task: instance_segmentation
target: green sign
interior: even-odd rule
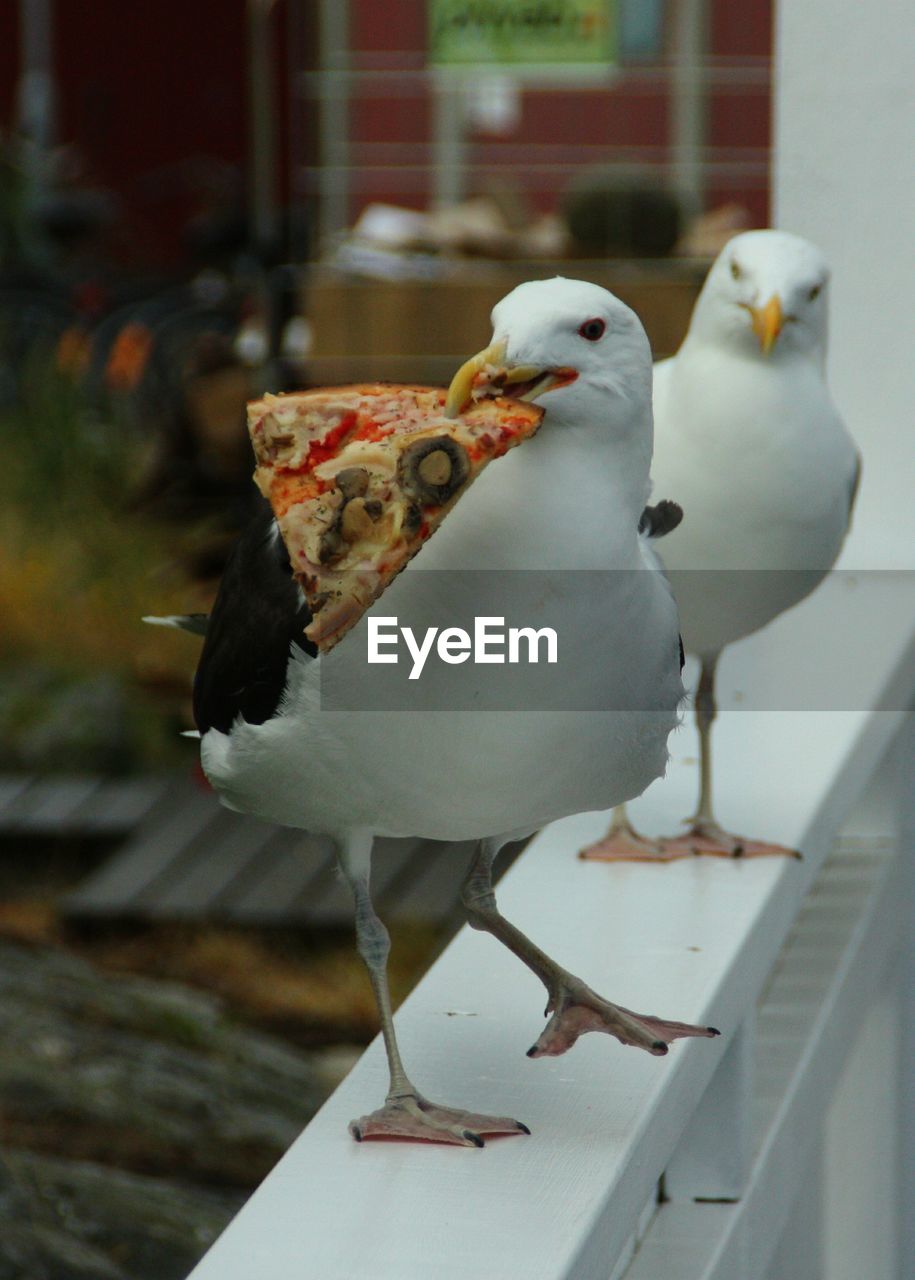
[[[616,0],[427,0],[429,60],[434,65],[468,65],[500,66],[573,64],[606,65],[616,62]]]

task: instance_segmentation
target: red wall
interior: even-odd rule
[[[122,258],[135,263],[173,265],[181,262],[186,219],[212,205],[221,180],[225,199],[242,199],[247,145],[246,31],[245,0],[157,0],[151,5],[129,5],[120,0],[57,0],[54,10],[59,139],[77,149],[86,182],[115,190],[126,213],[118,246]],[[580,160],[563,162],[562,148],[572,142],[592,144],[589,160],[635,155],[644,147],[661,162],[667,154],[668,105],[664,77],[629,79],[625,74],[612,90],[524,94],[520,127],[509,139],[472,138],[470,156],[478,167],[472,187],[495,177],[518,183],[535,208],[551,210]],[[356,175],[352,214],[373,197],[421,207],[429,199],[432,119],[428,92],[404,76],[393,93],[366,86],[351,105],[352,157],[364,169]],[[406,64],[420,71],[424,66],[425,0],[351,0],[351,42],[359,65],[375,65],[407,52]],[[769,137],[769,94],[766,83],[719,87],[709,92],[708,141],[718,159],[766,159]],[[710,0],[711,51],[720,66],[753,60],[764,75],[771,50],[771,0]],[[301,45],[292,60],[306,66],[314,57],[314,0],[281,0],[271,9],[276,47],[277,107],[283,131],[279,158],[286,161],[287,59],[287,10],[297,13]],[[0,5],[0,124],[8,127],[13,117],[18,58],[17,4]],[[297,189],[312,186],[318,107],[305,96],[293,109]],[[736,198],[748,206],[757,224],[767,219],[768,187],[764,177],[714,179],[708,186],[708,205]],[[548,173],[532,169],[520,147],[552,144],[557,167]],[[366,168],[368,143],[382,143],[389,166],[372,174]]]
[[[245,55],[244,0],[220,0],[206,4],[187,0],[157,0],[152,4],[125,4],[120,0],[85,0],[77,4],[58,2],[55,7],[55,65],[59,91],[58,134],[62,141],[73,144],[84,158],[89,179],[118,192],[126,205],[129,229],[123,245],[130,258],[169,261],[180,255],[183,223],[206,199],[202,175],[209,164],[234,166],[240,178],[246,146]]]
[[[654,161],[666,159],[668,142],[668,99],[665,76],[661,71],[647,82],[642,69],[610,90],[557,93],[525,91],[520,127],[508,142],[516,144],[592,143],[592,163],[615,155],[638,159],[638,148],[650,148]],[[733,159],[765,162],[769,141],[770,95],[765,75],[771,51],[772,0],[749,0],[737,6],[730,0],[711,0],[709,12],[710,51],[716,66],[735,67],[751,62],[755,82],[710,88],[708,100],[707,143],[720,163]],[[432,117],[427,98],[405,82],[400,97],[373,92],[369,81],[351,107],[353,158],[357,165],[369,159],[359,144],[396,141],[404,147],[397,157],[403,168],[399,188],[396,174],[374,175],[366,171],[356,175],[352,215],[371,199],[395,200],[419,208],[427,201]],[[372,65],[378,53],[407,51],[411,65],[423,67],[425,40],[425,0],[400,0],[396,5],[382,6],[375,0],[352,0],[351,41],[360,65]],[[552,209],[572,171],[560,158],[551,176],[524,167],[524,151],[493,145],[493,140],[478,135],[472,142],[471,159],[482,166],[497,156],[537,209]],[[768,220],[768,179],[765,174],[710,179],[707,188],[708,208],[733,199],[746,205],[757,225]],[[470,186],[485,187],[488,175],[479,167]]]

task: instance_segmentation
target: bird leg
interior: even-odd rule
[[[409,1080],[402,1062],[395,1033],[387,973],[390,939],[387,929],[374,910],[369,891],[369,871],[372,840],[371,833],[362,832],[348,840],[340,851],[339,860],[354,897],[357,948],[368,970],[378,1009],[390,1076],[390,1083],[384,1106],[350,1123],[349,1131],[357,1141],[374,1137],[389,1137],[483,1147],[483,1133],[504,1134],[530,1133],[526,1126],[511,1118],[490,1116],[439,1105],[426,1100]]]
[[[799,852],[780,845],[750,839],[726,832],[714,818],[712,802],[711,731],[717,712],[714,684],[718,654],[702,657],[699,681],[696,694],[695,706],[700,748],[700,791],[696,813],[688,821],[690,825],[683,835],[660,840],[664,861],[694,855],[709,855],[735,857],[750,857],[775,854],[800,858]]]
[[[581,850],[578,856],[586,860],[611,861],[639,860],[650,861],[664,861],[669,860],[661,843],[644,836],[635,830],[628,819],[625,804],[620,804],[614,808],[609,829],[603,838]]]
[[[710,1037],[719,1034],[716,1029],[660,1019],[651,1015],[640,1015],[609,1002],[594,992],[581,980],[558,965],[498,911],[490,871],[498,847],[485,839],[480,844],[462,890],[462,897],[471,927],[488,932],[511,950],[544,984],[548,996],[545,1015],[553,1014],[544,1030],[528,1052],[529,1057],[556,1056],[568,1050],[583,1033],[590,1031],[601,1031],[615,1036],[621,1043],[640,1047],[657,1056],[667,1054],[669,1042],[681,1037]]]

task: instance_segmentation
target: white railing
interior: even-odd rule
[[[499,886],[501,908],[560,961],[627,1007],[718,1025],[721,1041],[681,1042],[659,1060],[592,1034],[559,1059],[530,1061],[524,1052],[540,1031],[542,991],[524,968],[490,938],[463,930],[397,1013],[403,1049],[420,1088],[454,1104],[516,1115],[532,1128],[532,1137],[488,1142],[485,1150],[350,1141],[346,1121],[378,1105],[386,1086],[384,1055],[377,1040],[192,1275],[195,1280],[329,1280],[485,1277],[489,1280],[656,1280],[737,1280],[809,1273],[776,1270],[779,1246],[812,1249],[829,1214],[841,1224],[855,1205],[871,1205],[882,1166],[892,1208],[893,1150],[880,1150],[834,1190],[821,1153],[836,1125],[855,1125],[858,1092],[843,1105],[839,1091],[843,1065],[863,1052],[882,1081],[890,1035],[877,1036],[865,1013],[897,989],[888,962],[898,946],[904,860],[898,813],[905,714],[915,683],[915,600],[897,594],[898,579],[862,579],[854,592],[840,576],[765,634],[735,649],[721,665],[722,702],[733,705],[736,691],[759,706],[768,672],[792,661],[802,634],[841,635],[850,666],[865,670],[857,691],[875,711],[725,711],[715,729],[722,820],[804,849],[804,862],[773,858],[745,862],[701,859],[664,866],[582,864],[575,851],[602,830],[606,818],[591,813],[556,823],[538,836]],[[695,781],[693,730],[679,732],[669,779],[651,789],[633,810],[643,826],[658,831],[688,809]],[[830,1280],[892,1277],[897,1248],[880,1214],[864,1212],[859,1234],[869,1270],[829,1270]],[[812,1186],[828,1197],[823,1215],[807,1214],[799,1236],[790,1210]],[[897,1123],[891,1091],[878,1098],[868,1132],[888,1133]]]

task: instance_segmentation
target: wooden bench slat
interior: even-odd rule
[[[73,823],[83,823],[88,831],[100,834],[129,831],[144,819],[157,803],[174,784],[171,778],[159,776],[104,780],[98,792],[84,801],[71,817]]]
[[[11,775],[0,775],[0,827],[5,827],[7,811],[14,805],[18,797],[28,788],[32,786],[36,779],[31,775],[24,774],[20,775],[13,774]]]
[[[224,811],[219,817],[170,869],[167,880],[154,883],[143,896],[144,903],[155,907],[157,912],[173,914],[208,914],[221,895],[238,877],[243,870],[260,857],[275,832],[271,825]]]
[[[70,776],[56,775],[52,777],[37,777],[7,805],[4,815],[4,826],[13,831],[55,831],[65,826],[68,820],[84,803],[98,792],[101,786],[101,779],[96,776]]]
[[[323,849],[319,839],[301,831],[292,833],[278,829],[273,838],[263,849],[257,861],[219,900],[220,907],[231,919],[252,923],[274,923],[283,919],[312,918],[312,894],[322,892],[324,880],[333,876],[335,863],[328,849]],[[294,905],[300,900],[301,905],[297,912]]]
[[[139,908],[156,911],[164,907],[181,907],[183,899],[183,886],[188,877],[201,878],[196,875],[197,867],[201,859],[211,866],[214,851],[218,851],[237,829],[237,815],[217,805],[212,808],[207,819],[202,814],[200,825],[187,833],[187,838],[182,840],[173,848],[171,856],[159,868],[155,876],[137,890],[133,900]],[[204,905],[211,894],[206,895],[200,905]]]
[[[447,843],[423,840],[414,851],[409,867],[388,886],[383,896],[379,896],[377,905],[382,918],[394,920],[438,919],[458,915],[460,888],[469,866],[474,845],[472,841]]]
[[[166,790],[174,786],[173,779],[166,776],[114,778],[97,775],[36,775],[23,773],[0,775],[0,832],[9,834],[112,835],[131,830],[146,816]]]
[[[89,916],[144,915],[155,919],[197,916],[246,924],[298,924],[316,928],[351,927],[353,905],[348,887],[340,875],[329,843],[304,831],[276,827],[223,808],[215,796],[184,780],[152,791],[148,782],[126,798],[125,808],[149,803],[146,818],[130,841],[65,901],[65,910],[70,917]],[[459,889],[471,855],[471,843],[455,846],[420,839],[381,839],[377,842],[373,862],[373,892],[381,914],[389,919],[459,920]]]
[[[169,813],[144,825],[132,840],[66,900],[65,907],[69,914],[85,912],[96,914],[111,914],[120,911],[164,871],[189,842],[213,823],[219,811],[218,801],[190,783],[179,783],[161,804]]]
[[[409,863],[421,841],[414,838],[379,838],[375,843],[372,862],[372,875],[371,879],[373,898],[376,904],[383,902],[388,886]],[[309,917],[316,925],[327,927],[332,924],[351,927],[353,919],[353,904],[351,892],[345,881],[336,871],[334,862],[334,872],[324,880],[324,891],[320,896],[315,894],[310,906]]]

